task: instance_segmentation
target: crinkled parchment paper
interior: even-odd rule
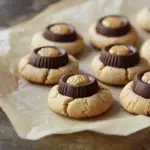
[[[87,32],[90,25],[99,18],[104,15],[111,14],[122,14],[127,16],[135,26],[135,16],[138,10],[149,4],[149,0],[135,0],[124,0],[74,0],[76,1],[67,0],[51,6],[31,20],[4,31],[0,32],[0,72],[0,105],[5,112],[12,123],[16,131],[21,138],[23,138],[35,140],[47,135],[54,134],[61,134],[77,132],[85,130],[90,130],[107,134],[120,135],[128,135],[149,126],[150,125],[150,121],[149,117],[140,115],[138,116],[132,115],[124,111],[118,103],[118,98],[121,88],[110,87],[114,97],[114,104],[108,112],[101,116],[90,119],[78,120],[60,116],[48,109],[47,100],[47,95],[51,87],[34,84],[28,82],[19,77],[17,70],[17,64],[20,58],[30,51],[30,44],[32,37],[37,31],[41,31],[47,25],[53,22],[59,21],[63,21],[71,23],[83,34],[87,45],[85,48],[84,53],[77,57],[79,59],[81,71],[92,73],[91,68],[91,60],[98,52],[92,49],[88,44],[88,37]],[[148,38],[148,34],[136,27],[141,37],[141,41]]]

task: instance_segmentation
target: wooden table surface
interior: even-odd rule
[[[49,136],[37,141],[30,141],[24,140],[19,138],[7,117],[4,112],[0,109],[0,150],[150,150],[150,128],[139,132],[135,134],[131,135],[127,137],[113,136],[109,136],[96,133],[92,132],[85,132],[77,133],[69,135],[61,135]],[[0,27],[6,27],[12,25],[10,24],[15,24],[29,18],[34,14],[39,11],[40,11],[44,8],[49,4],[58,0],[41,0],[43,1],[37,0],[17,0],[13,1],[9,0],[4,0],[6,1],[0,1]]]
[[[0,110],[0,122],[1,120],[0,127],[0,150],[149,150],[150,148],[150,128],[148,129],[143,130],[135,134],[131,135],[127,137],[113,136],[109,136],[92,132],[88,132],[88,131],[84,132],[67,135],[61,135],[49,136],[44,138],[37,141],[29,141],[21,139],[18,137],[11,124],[6,116],[2,110]]]

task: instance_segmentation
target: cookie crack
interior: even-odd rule
[[[99,65],[101,65],[99,69],[97,70],[101,71],[104,67],[105,69],[105,65],[99,60],[97,61],[100,61],[101,64]]]
[[[50,70],[46,70],[46,72],[44,76],[43,83],[46,84],[46,82],[48,79],[48,75]]]
[[[136,102],[133,103],[132,108],[132,112],[134,112],[134,109],[136,105],[139,100],[139,98],[137,98]]]
[[[122,100],[122,101],[131,94],[129,93],[131,92],[126,92],[124,95],[124,93],[120,95],[122,96],[120,96]]]
[[[127,105],[126,109],[128,110],[128,109],[132,103],[132,113],[135,106],[139,100],[139,98],[137,98],[137,99],[133,104],[133,101],[131,99],[130,101]],[[130,95],[130,92],[127,92],[123,97],[122,95],[122,100],[124,100],[124,102],[129,95]]]
[[[102,71],[106,66],[103,67],[96,71],[97,76],[101,76],[100,75]]]
[[[62,77],[63,73],[64,75],[63,71],[59,68],[58,69],[60,73]],[[67,71],[68,73],[68,68]]]
[[[98,94],[97,96],[104,105],[105,102],[102,97]]]
[[[29,58],[22,58],[27,60],[27,63],[22,67],[20,71],[23,71],[26,66],[29,65]],[[21,59],[19,63],[22,61]],[[28,57],[29,57],[29,56],[28,55]]]
[[[85,99],[84,104],[85,110],[88,111],[89,109],[88,108],[90,107],[87,101],[87,99]]]
[[[84,102],[86,110],[88,110],[89,105],[88,104],[87,100],[86,98]]]
[[[45,85],[48,80],[48,77],[50,73],[51,69],[47,70],[46,71],[46,72],[44,76],[45,76],[44,81]]]
[[[130,101],[127,106],[126,109],[128,110],[129,107],[131,103],[131,101]]]
[[[57,91],[56,95],[55,95],[50,98],[54,98],[58,97],[58,93],[59,94]]]
[[[87,113],[89,109],[88,110],[89,106],[87,100],[86,99],[82,101],[84,101],[84,102],[83,104],[84,108],[81,112],[82,116],[87,117],[88,117],[88,114]],[[65,114],[68,116],[69,116],[69,115],[67,111],[67,107],[68,109],[69,103],[70,103],[76,99],[73,99],[69,101],[70,102],[65,103],[64,108],[65,109],[63,109]]]
[[[71,100],[65,103],[64,104],[63,110],[66,115],[69,116],[69,115],[67,111],[67,109],[69,105],[69,103],[73,101],[75,99],[69,99]]]
[[[20,71],[21,71],[22,73],[25,68],[29,63],[28,63],[23,66],[25,67],[22,67]]]
[[[84,102],[84,111],[83,109],[82,114],[86,117],[88,117],[87,112],[88,112],[88,108],[89,106],[87,102],[87,99],[85,99]]]

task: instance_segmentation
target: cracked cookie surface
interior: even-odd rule
[[[32,49],[34,49],[45,46],[53,46],[60,47],[66,50],[67,52],[68,53],[74,55],[81,52],[83,49],[84,45],[84,41],[81,35],[78,35],[78,37],[75,41],[69,42],[56,42],[48,40],[45,38],[44,37],[42,32],[38,32],[40,33],[36,33],[33,37],[31,44]]]
[[[133,92],[132,88],[133,82],[131,82],[127,84],[123,89],[120,94],[120,103],[125,110],[131,113],[137,114],[150,115],[150,99],[147,99],[141,96],[140,96]]]
[[[100,48],[100,49],[108,45],[113,44],[120,43],[124,43],[128,44],[135,45],[138,38],[138,36],[134,28],[132,27],[131,31],[128,33],[122,36],[118,37],[108,37],[97,33],[96,30],[96,24],[93,24],[89,29],[89,37],[91,44],[98,48]]]
[[[58,83],[59,79],[64,75],[70,73],[77,73],[79,70],[79,64],[78,62],[73,56],[69,55],[68,54],[69,60],[68,64],[64,66],[57,69],[51,69],[41,68],[37,68],[29,64],[30,55],[27,55],[22,58],[19,63],[19,72],[22,77],[29,81],[42,84],[54,84]]]
[[[133,80],[137,72],[144,70],[149,68],[148,62],[142,58],[141,59],[140,61],[136,66],[125,69],[123,68],[117,68],[108,66],[104,66],[104,64],[100,61],[99,56],[95,56],[95,57],[92,62],[92,69],[94,73],[94,76],[99,80],[104,83],[112,85],[120,85],[127,84],[128,82]]]
[[[103,113],[109,109],[113,102],[113,98],[110,91],[109,90],[100,88],[97,93],[91,96],[82,98],[74,98],[63,95],[59,93],[58,89],[58,85],[55,85],[50,91],[48,95],[48,105],[50,109],[59,114],[67,116],[74,118],[80,118],[91,117],[99,115]]]

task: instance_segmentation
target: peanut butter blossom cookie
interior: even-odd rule
[[[113,100],[111,93],[108,89],[105,89],[98,85],[97,80],[92,75],[88,74],[67,74],[69,75],[64,75],[60,80],[58,85],[54,86],[50,91],[48,97],[48,104],[50,109],[57,113],[62,115],[67,116],[74,118],[82,118],[96,116],[101,114],[108,110],[112,104]]]
[[[135,80],[127,84],[122,91],[120,95],[120,102],[124,109],[131,113],[137,114],[150,115],[150,70],[146,70],[137,74]]]
[[[147,31],[150,31],[150,8],[149,7],[145,7],[143,8],[138,12],[137,17],[137,24],[143,29]]]
[[[19,63],[19,71],[21,76],[27,80],[32,82],[44,84],[53,84],[58,83],[60,78],[64,75],[70,73],[77,73],[79,70],[79,65],[77,60],[72,56],[67,54],[65,50],[61,48],[59,48],[52,46],[45,46],[47,47],[43,47],[35,49],[32,53],[22,58]]]
[[[70,24],[64,23],[55,23],[50,25],[45,28],[44,32],[40,32],[35,34],[32,40],[32,42],[31,44],[33,49],[44,46],[53,46],[60,47],[65,49],[67,53],[74,55],[82,51],[84,46],[84,42],[82,36],[78,33],[77,32],[74,27]]]
[[[133,45],[137,43],[136,42],[138,38],[137,34],[135,30],[129,22],[124,16],[114,15],[108,15],[110,16],[105,16],[92,25],[89,30],[89,38],[92,45],[98,49],[100,49],[108,45],[118,43],[124,43]]]
[[[132,80],[137,72],[142,71],[140,70],[148,69],[149,65],[148,65],[147,61],[142,58],[139,57],[139,54],[136,48],[130,45],[122,44],[112,44],[103,48],[100,56],[95,56],[95,57],[92,62],[92,68],[94,72],[95,77],[101,81],[101,82],[112,85],[120,85],[125,84]]]

